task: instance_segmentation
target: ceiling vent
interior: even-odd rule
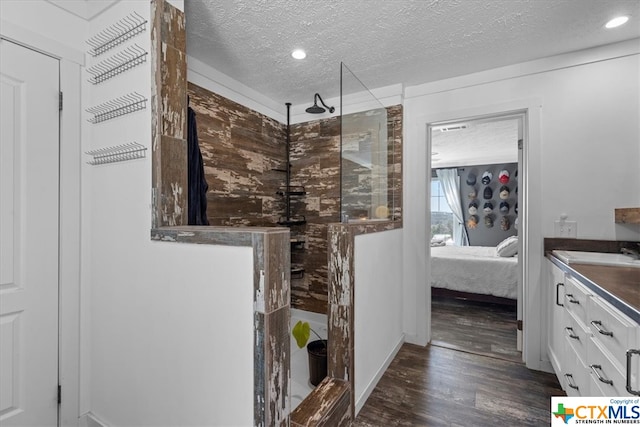
[[[449,132],[462,130],[467,128],[467,124],[456,124],[454,125],[448,125],[440,127],[438,129],[442,132]]]

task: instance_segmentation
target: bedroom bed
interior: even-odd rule
[[[465,246],[439,246],[431,247],[431,280],[432,294],[463,297],[470,299],[516,304],[517,296],[518,272],[517,243],[516,239],[515,244],[511,242],[510,251],[500,251],[501,247]],[[503,257],[497,254],[502,253]]]

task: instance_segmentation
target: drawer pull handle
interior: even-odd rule
[[[568,335],[570,338],[579,340],[581,338],[577,335],[576,335],[572,327],[567,327],[565,328],[568,333]]]
[[[598,370],[602,371],[602,367],[601,365],[593,364],[594,365],[590,365],[590,367],[599,380],[603,383],[613,386],[613,381],[602,376],[598,373]]]
[[[606,330],[602,328],[602,322],[597,320],[595,320],[590,322],[596,329],[598,332],[599,333],[603,335],[613,337],[613,332],[609,331]]]
[[[631,394],[640,396],[640,391],[632,389],[631,382],[631,359],[633,354],[640,355],[640,350],[631,349],[626,351],[626,390]]]
[[[563,307],[564,307],[564,304],[560,303],[559,300],[559,287],[562,286],[564,287],[564,283],[558,282],[556,285],[556,305]]]
[[[565,377],[567,381],[567,385],[572,388],[576,390],[579,390],[579,387],[573,383],[573,378],[572,374],[565,374]]]
[[[573,294],[566,294],[566,295],[571,303],[576,304],[580,304],[580,301],[575,299]]]

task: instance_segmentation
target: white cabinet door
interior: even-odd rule
[[[565,310],[564,306],[565,282],[565,273],[547,259],[546,261],[548,277],[548,292],[550,296],[547,305],[550,311],[549,314],[550,317],[548,335],[548,351],[550,360],[561,385],[565,388],[565,379],[563,375],[563,362],[562,358],[564,351],[564,320]]]
[[[588,319],[594,339],[604,349],[608,359],[615,368],[625,376],[625,389],[627,383],[632,390],[639,391],[640,375],[639,369],[640,355],[635,352],[640,351],[639,332],[640,328],[637,323],[600,298],[591,298],[588,305]]]
[[[566,386],[565,390],[568,396],[586,396],[590,395],[590,377],[589,370],[586,366],[585,363],[577,353],[571,338],[568,335],[565,339],[565,346],[564,361],[565,369],[563,374],[563,378]],[[585,341],[585,347],[587,344]]]
[[[573,314],[574,318],[581,322],[586,327],[588,327],[587,310],[588,300],[593,293],[572,276],[568,276],[565,281],[565,297],[564,304],[567,311]]]
[[[607,349],[611,358],[617,369],[621,371],[625,370],[626,364],[626,353],[628,349],[638,349],[637,334],[638,325],[631,319],[626,316],[604,301],[600,298],[591,298],[588,302],[588,321],[595,339],[602,344],[602,348]]]
[[[624,373],[618,370],[608,351],[603,348],[595,336],[592,336],[588,343],[588,350],[587,355],[588,359],[587,364],[591,371],[592,381],[592,386],[590,391],[593,396],[628,396],[626,389],[626,383]]]
[[[0,114],[0,288],[0,425],[5,426],[57,426],[58,342],[58,220],[59,116],[58,105],[59,83],[59,65],[57,60],[7,41],[0,40],[1,109]]]
[[[627,359],[625,365],[625,379],[626,381],[625,388],[627,392],[633,395],[640,396],[640,349],[636,348],[627,350]],[[639,343],[640,341],[640,332],[639,330],[637,336]]]

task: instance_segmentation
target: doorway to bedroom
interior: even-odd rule
[[[522,201],[518,186],[521,181],[522,147],[526,114],[518,112],[430,124],[428,129],[431,158],[430,208],[431,212],[430,260],[431,264],[431,344],[486,356],[518,362],[522,362],[521,335],[517,330],[522,318],[522,257],[517,256],[522,243],[518,239],[520,208]]]

